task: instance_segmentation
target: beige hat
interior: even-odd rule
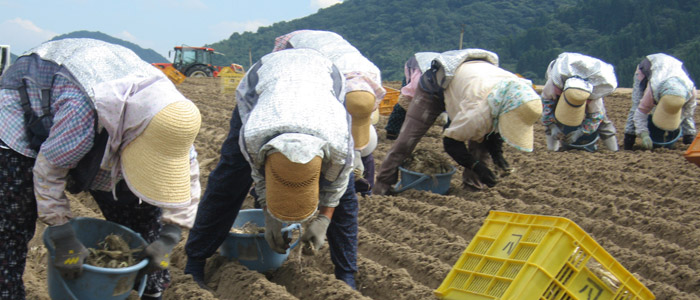
[[[357,91],[348,92],[346,95],[345,100],[346,109],[351,116],[352,121],[351,128],[355,149],[363,149],[369,142],[371,119],[371,115],[375,105],[375,95],[366,91],[357,90]]]
[[[565,90],[561,95],[555,109],[555,119],[562,124],[569,126],[579,126],[582,122],[585,116],[585,105],[587,100],[591,93],[577,88],[570,88]]]
[[[519,149],[525,151],[532,151],[534,142],[534,124],[540,119],[542,112],[542,103],[539,99],[526,102],[515,108],[505,113],[499,117],[498,126],[498,130],[505,141]]]
[[[180,204],[187,203],[191,200],[190,187],[190,150],[199,131],[201,123],[201,115],[195,104],[190,101],[177,101],[168,105],[157,113],[150,121],[145,130],[125,147],[121,154],[121,163],[125,179],[131,188],[140,196],[164,206],[176,206]]]
[[[659,101],[652,117],[652,121],[658,128],[669,131],[676,130],[680,125],[682,108],[686,101],[684,97],[680,96],[667,94],[668,95],[663,95]]]
[[[315,156],[312,160],[306,163],[297,163],[290,161],[282,152],[277,152],[267,155],[265,163],[265,178],[267,210],[276,218],[282,221],[291,222],[301,222],[305,220],[315,212],[317,208],[319,200],[319,184],[322,160],[320,156]]]

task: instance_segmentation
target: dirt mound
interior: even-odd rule
[[[502,178],[496,187],[481,191],[474,191],[461,185],[461,166],[453,178],[447,196],[419,191],[407,191],[395,196],[360,197],[359,233],[358,291],[354,291],[333,277],[333,269],[327,249],[322,249],[317,257],[300,256],[296,250],[279,270],[266,274],[251,271],[238,263],[214,256],[207,263],[207,282],[212,292],[201,289],[183,271],[186,260],[184,250],[186,235],[174,251],[172,262],[173,285],[163,294],[165,299],[433,299],[432,291],[438,287],[480,227],[490,210],[562,216],[576,222],[626,268],[643,282],[660,299],[700,299],[700,201],[700,168],[685,161],[682,155],[687,146],[680,144],[673,150],[598,152],[573,151],[553,153],[546,151],[543,126],[537,125],[535,133],[535,151],[527,154],[504,145],[505,156],[515,170],[510,176]],[[233,95],[221,95],[218,80],[209,78],[189,78],[177,88],[197,104],[202,114],[202,127],[196,141],[204,188],[210,172],[218,162],[220,147],[228,131],[228,124],[234,105]],[[25,277],[29,299],[47,299],[45,260],[46,251],[40,240],[43,226],[39,226],[30,247]],[[605,100],[609,116],[615,124],[620,145],[630,102],[629,89],[622,89]],[[102,217],[88,194],[71,197],[71,206],[77,216]],[[433,126],[417,147],[447,157],[442,146],[440,126]],[[382,116],[376,127],[380,138],[375,157],[379,166],[393,142],[384,138],[387,117]],[[252,199],[247,199],[243,208],[252,208]],[[395,88],[401,86],[399,82],[386,83]]]

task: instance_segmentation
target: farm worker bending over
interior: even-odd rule
[[[273,52],[286,49],[297,48],[309,48],[319,51],[335,65],[345,77],[345,87],[346,93],[345,106],[352,119],[352,135],[354,142],[354,157],[355,191],[365,195],[371,194],[371,190],[374,184],[374,159],[372,154],[377,144],[377,137],[375,128],[370,123],[371,114],[378,109],[379,103],[383,98],[386,92],[382,85],[380,70],[353,46],[339,35],[331,31],[298,30],[276,38]]]
[[[410,57],[404,65],[404,84],[400,91],[398,101],[391,113],[385,127],[387,139],[394,140],[398,137],[402,125],[405,119],[406,112],[415,94],[416,89],[418,88],[421,75],[430,68],[432,60],[440,54],[436,52],[419,52]]]
[[[496,166],[506,172],[510,172],[511,168],[503,156],[502,144],[503,140],[519,150],[533,151],[533,124],[541,117],[542,105],[539,95],[532,89],[532,83],[498,67],[498,58],[495,53],[480,49],[464,49],[445,52],[435,58],[430,69],[423,74],[408,111],[401,132],[381,165],[375,186],[375,193],[382,195],[389,193],[391,186],[398,180],[398,167],[411,153],[419,141],[441,112],[446,110],[451,122],[444,132],[443,142],[446,152],[459,164],[465,167],[463,178],[464,183],[476,188],[493,187],[497,182],[496,176],[486,164],[484,152],[488,152]]]
[[[185,273],[190,274],[201,286],[204,282],[205,260],[215,253],[226,237],[253,182],[258,196],[257,200],[265,213],[265,237],[272,249],[284,254],[290,244],[281,234],[282,223],[308,222],[307,228],[301,237],[303,244],[311,244],[317,249],[323,246],[327,236],[336,277],[355,289],[358,222],[358,201],[354,190],[353,159],[353,142],[350,123],[352,119],[345,109],[345,97],[343,76],[337,67],[320,52],[310,49],[290,49],[267,54],[250,68],[236,90],[236,104],[230,122],[230,131],[222,146],[220,161],[209,177],[206,189],[186,245],[188,258]]]
[[[640,136],[642,141],[642,149],[653,149],[653,144],[649,136],[648,123],[648,115],[653,109],[652,121],[655,126],[662,130],[671,131],[681,128],[683,136],[682,140],[684,144],[692,143],[696,134],[694,115],[696,107],[696,88],[682,62],[668,54],[659,53],[646,56],[637,67],[634,78],[631,107],[629,111],[625,128],[624,149],[631,150],[635,142],[636,136]]]
[[[603,98],[613,92],[618,85],[613,66],[595,58],[577,53],[564,53],[560,54],[555,60],[551,61],[546,72],[546,81],[542,92],[543,112],[542,121],[545,127],[546,141],[548,150],[556,151],[560,149],[561,144],[570,145],[574,143],[585,135],[593,134],[597,131],[605,147],[612,151],[618,151],[615,125],[607,118]],[[566,133],[564,126],[568,126],[571,130]]]
[[[88,191],[94,198],[106,219],[130,228],[141,235],[149,244],[143,253],[149,260],[149,276],[143,299],[158,299],[169,283],[170,276],[167,270],[171,251],[180,239],[181,226],[191,227],[200,195],[199,170],[193,143],[200,127],[200,113],[196,106],[181,94],[164,74],[124,47],[90,39],[65,39],[45,43],[20,56],[2,77],[0,96],[0,193],[0,275],[0,299],[25,299],[22,276],[26,258],[27,244],[34,234],[36,217],[51,226],[50,237],[56,248],[54,265],[65,278],[80,276],[83,261],[88,253],[68,222],[72,217],[65,191],[73,193]]]

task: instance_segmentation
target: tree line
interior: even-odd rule
[[[700,72],[700,5],[697,1],[671,0],[660,1],[654,0],[513,0],[509,1],[489,0],[346,0],[341,4],[329,7],[307,17],[259,28],[256,32],[234,33],[226,40],[207,45],[224,54],[216,58],[215,63],[226,64],[233,62],[247,66],[272,50],[276,37],[298,29],[331,30],[343,36],[381,69],[384,80],[401,80],[403,76],[403,64],[414,52],[427,51],[439,52],[461,48],[484,48],[498,53],[503,67],[531,79],[536,83],[543,83],[547,64],[561,52],[578,52],[599,58],[615,66],[620,87],[631,87],[635,66],[646,55],[663,51],[684,61],[695,82]],[[460,35],[464,41],[459,45]]]

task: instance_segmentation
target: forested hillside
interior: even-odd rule
[[[503,68],[522,74],[538,83],[542,82],[547,64],[561,52],[578,52],[597,57],[615,66],[620,86],[631,86],[634,68],[644,55],[660,52],[671,54],[684,61],[692,75],[700,74],[700,17],[700,5],[697,1],[663,0],[512,0],[508,1],[480,0],[346,0],[341,4],[332,6],[307,17],[259,28],[257,32],[233,33],[229,39],[207,45],[226,55],[216,57],[220,64],[235,62],[248,67],[250,57],[253,62],[272,50],[275,37],[299,29],[333,30],[346,38],[381,69],[385,80],[401,80],[403,64],[412,53],[422,51],[445,51],[459,48],[460,33],[464,29],[462,48],[482,48],[498,52]]]
[[[503,60],[515,65],[515,70],[525,75],[542,77],[549,61],[557,54],[564,51],[578,52],[597,57],[614,65],[620,86],[631,87],[633,74],[636,66],[645,55],[662,52],[670,54],[684,61],[695,82],[700,78],[700,14],[700,2],[681,0],[588,0],[579,2],[573,6],[562,6],[553,14],[539,20],[526,30],[508,38],[497,49]]]

